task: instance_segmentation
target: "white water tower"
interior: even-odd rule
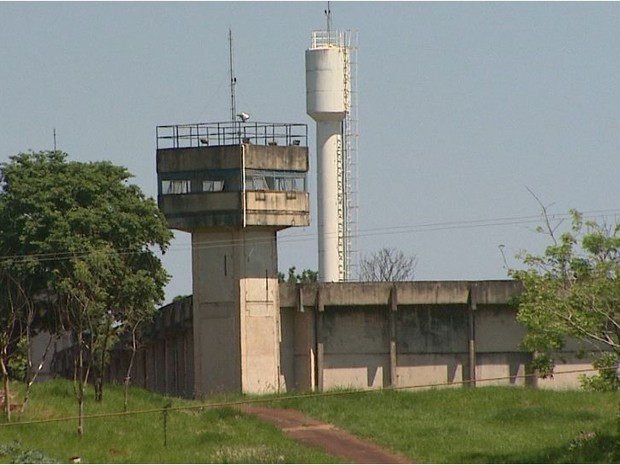
[[[355,199],[356,189],[354,185],[356,166],[353,157],[356,151],[356,119],[352,117],[356,107],[356,93],[354,88],[356,40],[356,35],[350,32],[332,31],[312,31],[311,46],[305,53],[306,73],[306,94],[307,112],[316,122],[318,240],[319,250],[319,282],[338,282],[350,280],[354,261],[352,242],[355,236],[353,230],[356,224],[357,205]]]

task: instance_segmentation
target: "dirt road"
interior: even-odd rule
[[[329,453],[352,463],[363,464],[383,464],[390,463],[399,464],[414,463],[408,459],[386,450],[377,445],[361,439],[328,423],[323,423],[305,416],[299,411],[288,409],[278,409],[246,405],[238,408],[244,412],[258,417],[279,427],[288,435],[298,441],[308,445],[322,448]]]

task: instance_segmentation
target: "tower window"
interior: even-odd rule
[[[191,184],[190,180],[163,180],[161,186],[163,195],[176,194],[182,194],[189,193],[191,189]]]
[[[202,191],[205,192],[212,192],[223,191],[224,189],[224,181],[222,180],[203,180],[202,183]]]

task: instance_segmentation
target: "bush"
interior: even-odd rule
[[[606,353],[593,363],[593,367],[599,371],[599,374],[589,377],[583,374],[580,378],[580,384],[586,391],[609,392],[618,391],[620,388],[620,379],[617,372],[618,364],[618,355],[614,353]]]
[[[620,447],[618,437],[613,435],[592,431],[583,431],[570,442],[567,455],[561,458],[564,463],[617,463],[620,458]]]
[[[20,442],[18,441],[14,441],[4,444],[0,444],[0,459],[11,461],[7,463],[20,464],[40,464],[61,463],[47,456],[43,452],[34,449],[24,450]]]
[[[24,382],[26,379],[28,371],[28,357],[27,359],[28,344],[26,338],[22,338],[17,344],[8,362],[8,369],[10,378],[14,380]]]

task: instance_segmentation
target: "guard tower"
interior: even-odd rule
[[[244,121],[163,126],[157,127],[158,203],[166,218],[169,227],[192,233],[193,330],[195,397],[215,392],[265,393],[281,389],[279,298],[277,268],[277,231],[288,227],[309,225],[309,200],[306,181],[308,166],[307,128],[304,124],[256,123]]]

